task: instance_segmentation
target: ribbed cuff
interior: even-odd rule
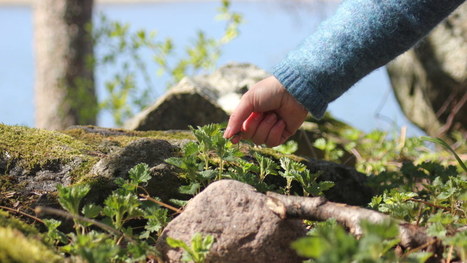
[[[315,118],[320,119],[322,118],[327,108],[328,103],[319,91],[315,88],[307,86],[309,85],[306,81],[300,74],[297,70],[290,67],[286,63],[282,63],[274,67],[273,74],[293,97],[305,107]]]

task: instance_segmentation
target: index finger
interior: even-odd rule
[[[227,127],[224,133],[224,137],[226,138],[230,138],[235,135],[241,132],[243,122],[248,118],[253,111],[253,106],[246,97],[245,95],[244,95],[239,104],[230,117],[229,120]]]

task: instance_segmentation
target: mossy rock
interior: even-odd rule
[[[37,203],[41,205],[58,206],[53,195],[58,184],[69,185],[77,183],[90,183],[93,190],[88,198],[93,201],[102,200],[115,186],[112,181],[117,177],[127,175],[129,169],[135,165],[142,162],[150,165],[154,174],[160,178],[160,172],[164,159],[173,155],[177,150],[179,145],[195,139],[189,131],[152,131],[142,132],[117,129],[109,129],[91,126],[76,126],[61,132],[43,130],[18,126],[9,126],[0,124],[0,132],[2,136],[0,140],[0,205],[10,206],[20,201],[21,207],[35,207]],[[160,182],[163,186],[155,189],[177,189],[177,185],[167,185],[167,182]],[[171,178],[168,182],[173,183],[178,183]],[[164,168],[163,171],[171,171]]]
[[[79,183],[91,184],[92,190],[85,201],[99,203],[115,188],[114,179],[118,177],[126,177],[129,170],[138,163],[148,163],[153,177],[148,186],[149,193],[166,201],[183,198],[178,189],[183,182],[178,176],[178,170],[163,161],[168,158],[179,154],[180,145],[195,138],[190,131],[131,131],[120,129],[110,129],[91,126],[74,126],[62,132],[42,130],[18,126],[0,125],[0,132],[2,136],[0,143],[0,205],[15,206],[20,209],[32,208],[38,205],[43,206],[59,207],[56,197],[56,187],[59,183],[64,186]],[[348,167],[327,162],[314,160],[292,155],[292,159],[306,161],[311,171],[322,171],[322,178],[333,181],[340,180],[329,196],[330,200],[354,204],[363,204],[371,194],[363,187],[365,176]],[[321,123],[316,132],[332,130],[329,125],[339,128],[348,127],[343,124],[326,122],[327,127]],[[264,147],[263,152],[277,160],[284,155]],[[349,185],[363,192],[356,195]],[[253,148],[245,144],[246,151]],[[278,183],[283,184],[282,179],[278,178]]]

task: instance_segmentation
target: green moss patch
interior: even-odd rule
[[[90,145],[94,150],[98,149],[104,152],[108,149],[103,148],[104,145],[112,146],[124,147],[136,140],[146,137],[150,138],[170,141],[173,140],[182,140],[186,139],[193,140],[195,139],[193,135],[190,131],[132,131],[120,129],[105,129],[92,126],[82,126],[64,131],[62,132]]]
[[[22,232],[17,229],[14,229],[10,227],[0,227],[0,262],[20,263],[27,262],[36,263],[63,262],[63,258],[50,249],[44,244],[40,240],[25,236]]]
[[[50,248],[47,244],[43,242],[43,237],[33,225],[24,223],[24,222],[4,211],[0,210],[0,262],[63,262],[63,258]]]
[[[0,156],[10,161],[20,160],[19,165],[26,169],[32,169],[35,167],[41,167],[46,164],[56,160],[69,160],[75,156],[84,155],[92,150],[87,144],[68,135],[59,132],[36,129],[20,126],[9,126],[0,124],[0,133],[2,137],[0,141]]]
[[[0,210],[0,227],[8,227],[16,229],[20,231],[25,235],[29,236],[34,235],[34,236],[39,234],[39,232],[33,225],[24,223],[24,222],[12,216],[7,212]]]

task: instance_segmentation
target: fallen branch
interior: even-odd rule
[[[19,209],[15,209],[8,207],[4,206],[0,206],[0,210],[1,209],[7,210],[12,212],[21,214],[22,215],[30,218],[43,224],[44,224],[44,221],[39,218],[34,216],[21,211]]]
[[[358,236],[362,235],[362,230],[359,223],[364,220],[374,223],[381,223],[388,220],[392,220],[391,216],[372,210],[340,203],[331,202],[323,197],[311,197],[289,196],[282,195],[275,193],[267,192],[268,200],[266,206],[283,219],[288,218],[306,219],[317,221],[324,221],[332,218],[347,228],[353,235]],[[399,222],[399,232],[400,244],[406,248],[415,248],[431,243],[436,245],[438,243],[435,238],[428,236],[425,232],[424,228],[403,222]]]

